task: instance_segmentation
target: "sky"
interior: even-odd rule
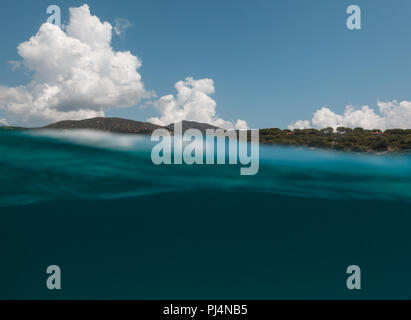
[[[105,115],[163,124],[183,119],[207,122],[226,128],[265,128],[269,127],[292,128],[338,126],[391,128],[396,127],[411,127],[411,2],[407,0],[235,0],[164,0],[70,1],[17,0],[0,2],[0,124],[36,126],[59,120]],[[348,30],[346,8],[354,4],[361,8],[361,30]],[[44,24],[48,20],[47,7],[53,4],[60,6],[63,30]],[[84,11],[86,3],[90,13]]]

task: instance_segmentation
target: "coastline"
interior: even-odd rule
[[[377,129],[371,130],[360,128],[345,128],[341,127],[334,130],[333,128],[315,129],[296,129],[292,130],[275,128],[259,129],[259,143],[263,145],[302,147],[310,149],[315,149],[374,154],[378,155],[407,153],[411,152],[411,129],[391,129],[383,131]],[[151,124],[151,123],[118,118],[98,118],[79,120],[68,120],[50,124],[44,127],[30,128],[10,126],[4,126],[0,127],[0,131],[50,130],[71,130],[82,129],[104,131],[113,133],[151,135],[155,129],[165,129],[169,131],[173,134],[173,124],[164,127]],[[208,124],[191,121],[182,121],[183,131],[190,129],[195,129],[200,130],[203,134],[208,129],[220,129],[216,127]]]

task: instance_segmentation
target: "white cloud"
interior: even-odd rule
[[[105,109],[115,107],[126,107],[134,105],[142,99],[151,96],[145,89],[137,70],[141,67],[141,61],[135,56],[129,52],[114,51],[111,47],[111,43],[113,28],[109,22],[101,22],[99,18],[91,15],[87,4],[77,8],[70,8],[70,20],[64,31],[54,25],[46,23],[41,26],[37,34],[28,41],[21,43],[18,47],[18,53],[22,57],[24,66],[32,72],[33,78],[29,84],[17,87],[8,87],[0,86],[0,107],[10,123],[17,124],[41,125],[54,121],[69,119],[81,119],[99,116],[103,116]]]
[[[9,126],[9,125],[6,119],[0,119],[0,127],[3,126]]]
[[[287,127],[291,130],[298,129],[306,129],[311,127],[310,121],[306,120],[299,120],[292,124]]]
[[[17,61],[12,60],[8,61],[8,63],[11,67],[12,71],[14,71],[21,67],[22,64],[21,61]]]
[[[311,121],[307,120],[300,120],[290,125],[288,129],[302,129],[310,127],[314,127],[319,129],[329,127],[336,129],[338,127],[348,127],[352,128],[361,127],[365,129],[380,129],[382,130],[398,128],[406,129],[411,128],[411,101],[405,101],[399,102],[395,100],[389,102],[377,102],[378,109],[377,111],[367,105],[357,109],[352,106],[347,106],[343,114],[338,114],[327,108],[323,107],[315,112]]]
[[[126,30],[132,26],[131,22],[127,19],[123,18],[119,18],[115,20],[114,29],[115,34],[118,36],[122,35],[125,31]]]
[[[216,102],[209,96],[215,92],[214,83],[212,79],[202,79],[196,80],[188,76],[184,81],[177,82],[175,86],[178,92],[176,96],[170,95],[164,96],[154,103],[154,105],[160,113],[161,117],[151,118],[148,121],[158,125],[166,125],[184,120],[195,121],[203,123],[207,123],[225,129],[245,129],[249,127],[244,120],[237,120],[236,124],[230,121],[223,120],[216,115]]]
[[[245,120],[241,120],[239,118],[236,122],[235,127],[235,129],[240,130],[245,130],[249,129],[249,127],[246,121]]]

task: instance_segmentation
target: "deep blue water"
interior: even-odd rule
[[[411,155],[367,155],[336,153],[313,150],[270,147],[260,147],[260,173],[255,176],[240,176],[240,166],[219,165],[187,166],[154,166],[150,156],[152,144],[142,137],[85,132],[27,134],[1,132],[0,137],[0,298],[48,298],[205,299],[291,299],[411,298]],[[58,264],[62,269],[63,290],[59,292],[46,290],[46,266]],[[349,291],[346,287],[346,267],[355,264],[362,269],[362,291]]]

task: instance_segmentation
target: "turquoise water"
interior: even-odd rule
[[[270,147],[260,147],[260,173],[255,176],[240,176],[240,166],[231,165],[187,166],[154,166],[150,158],[152,144],[147,138],[90,132],[54,132],[31,134],[1,132],[0,137],[0,245],[2,257],[0,267],[0,298],[79,298],[172,299],[260,299],[411,298],[411,211],[411,155],[367,155],[336,153],[313,150]],[[58,264],[62,268],[63,290],[59,292],[50,291],[45,287],[47,265]],[[346,289],[346,267],[355,264],[362,268],[362,290],[353,292]]]

